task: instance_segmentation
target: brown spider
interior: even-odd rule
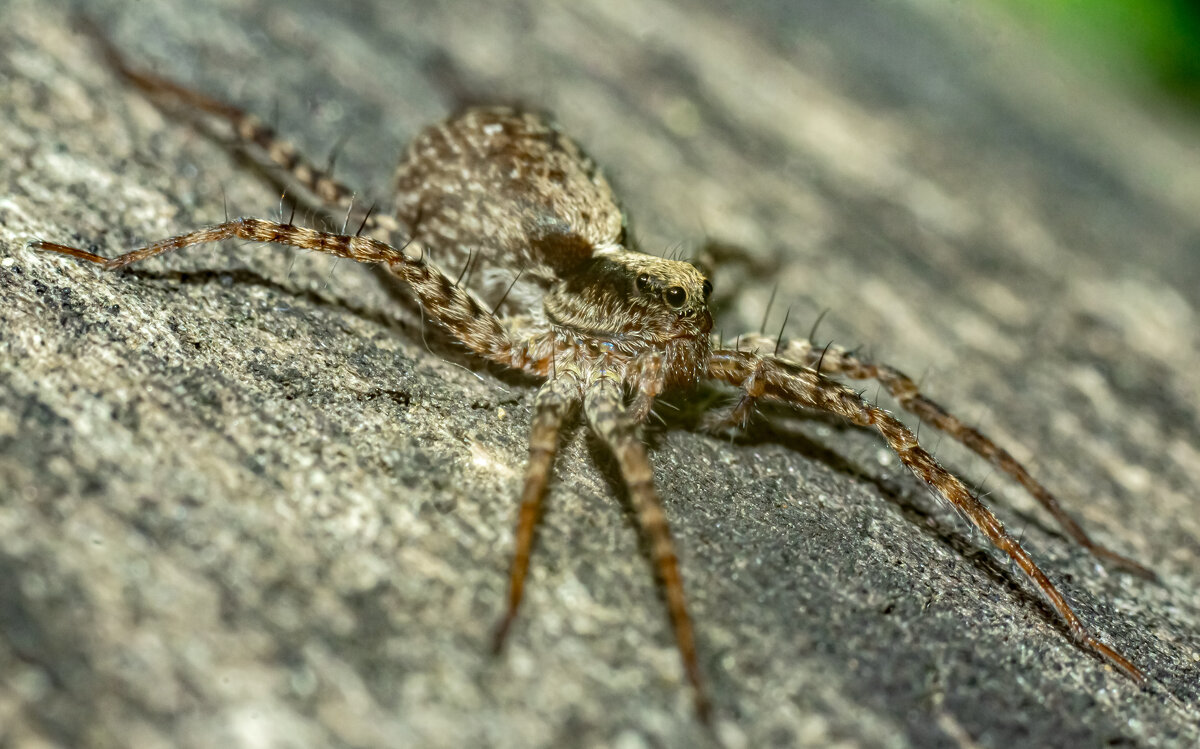
[[[37,240],[30,246],[75,257],[114,270],[175,249],[233,238],[320,251],[362,262],[380,263],[409,286],[429,318],[480,357],[544,379],[534,401],[529,456],[518,519],[506,611],[495,632],[494,648],[499,651],[520,604],[535,531],[563,424],[580,405],[592,429],[614,455],[659,578],[683,664],[702,720],[710,714],[676,556],[639,429],[659,394],[714,379],[743,391],[725,423],[742,424],[758,398],[829,412],[878,431],[907,467],[951,504],[1031,579],[1082,647],[1102,657],[1139,684],[1144,674],[1119,652],[1094,637],[1034,560],[962,481],[941,466],[901,422],[828,375],[878,379],[905,409],[963,443],[1020,482],[1075,539],[1098,557],[1150,578],[1148,569],[1093,542],[1050,493],[1007,452],[921,394],[908,376],[839,348],[815,349],[810,341],[743,336],[735,348],[724,348],[712,335],[713,322],[707,304],[713,285],[693,264],[651,256],[634,249],[625,232],[625,218],[599,168],[558,127],[542,116],[503,107],[471,108],[418,134],[398,169],[395,219],[366,214],[356,234],[327,232],[259,218],[240,218],[171,238],[108,259],[78,248]],[[317,198],[328,213],[351,210],[352,192],[312,165],[256,118],[157,76],[129,68],[106,42],[106,54],[116,70],[160,105],[178,105],[228,123],[242,142],[259,150]],[[430,261],[435,253],[465,261],[464,271],[483,262],[488,267],[474,292],[447,276]]]

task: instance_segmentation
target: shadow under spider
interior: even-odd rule
[[[834,414],[804,409],[793,409],[764,402],[758,406],[748,425],[739,429],[731,429],[719,434],[733,444],[751,446],[763,444],[775,444],[790,448],[814,460],[826,463],[839,472],[871,482],[882,490],[886,488],[886,481],[852,464],[813,440],[798,429],[786,427],[785,423],[798,421],[825,425],[840,432],[857,433],[864,431]],[[657,446],[660,433],[678,428],[703,434],[702,417],[706,413],[729,405],[727,395],[714,389],[712,392],[702,392],[699,401],[702,405],[690,404],[680,407],[668,401],[669,416],[660,412],[656,423],[647,422],[647,443]],[[1069,544],[1074,542],[1058,528],[1047,524],[1038,514],[1007,506],[1004,510],[1019,520],[1022,528],[1033,527],[1045,535]],[[950,471],[966,481],[962,472],[954,468]],[[980,486],[974,486],[972,491],[982,498]],[[839,467],[835,463],[839,461],[843,464]],[[934,431],[940,438],[942,433]]]
[[[122,275],[145,281],[162,281],[185,286],[206,286],[215,283],[224,284],[226,279],[237,286],[255,286],[273,291],[290,299],[303,299],[314,307],[345,310],[360,318],[378,325],[407,333],[404,321],[392,315],[340,298],[328,298],[310,289],[299,288],[274,280],[249,269],[220,269],[152,271],[141,270],[136,268],[125,269]]]
[[[961,532],[912,499],[911,492],[899,487],[898,482],[874,475],[835,451],[796,429],[784,426],[771,418],[756,418],[745,428],[734,433],[732,443],[739,446],[777,444],[850,478],[870,484],[908,520],[923,532],[975,566],[999,589],[1006,590],[1016,602],[1033,611],[1062,634],[1071,635],[1052,610],[1043,600],[1026,589],[1014,573]],[[330,299],[310,289],[298,289],[245,269],[228,270],[164,271],[129,270],[128,274],[141,279],[203,286],[230,277],[234,283],[263,287],[292,298],[302,298],[314,307],[343,310],[386,329],[402,331],[411,341],[413,332],[403,318],[340,298]],[[661,446],[661,436],[668,431],[704,432],[699,427],[700,416],[721,401],[720,391],[706,386],[681,406],[682,399],[664,399],[657,411],[660,423],[647,422],[645,438],[652,451]],[[636,534],[640,556],[653,569],[651,553],[636,521],[636,517],[613,457],[588,430],[585,442],[590,459],[621,506],[625,524]],[[431,353],[451,363],[476,371],[483,369],[501,381],[522,388],[537,383],[530,375],[496,366],[480,366],[480,362],[431,324],[420,333],[423,343]],[[421,310],[412,298],[384,269],[379,269],[386,295],[411,313]],[[799,418],[825,423],[840,429],[854,428],[834,416],[803,412]],[[578,433],[582,416],[563,429],[560,445],[567,445]],[[1029,520],[1050,535],[1056,535],[1034,519]],[[656,578],[657,597],[663,598],[662,585]],[[767,414],[778,417],[784,412]]]
[[[938,542],[982,572],[997,589],[1007,591],[1016,603],[1037,613],[1041,619],[1069,638],[1070,633],[1047,603],[1022,584],[1023,578],[975,542],[956,525],[952,525],[915,498],[903,484],[907,472],[893,479],[880,477],[866,470],[840,453],[794,428],[789,428],[775,421],[782,412],[750,420],[748,427],[735,431],[731,444],[739,446],[778,445],[812,461],[820,463],[840,474],[873,487],[876,492],[898,509],[903,518],[918,528],[922,534]],[[709,408],[683,407],[680,411],[665,415],[661,423],[647,429],[647,445],[658,447],[665,432],[679,430],[702,434],[697,417]],[[621,491],[621,483],[613,462],[605,460],[598,443],[592,451],[597,465],[614,491],[622,500],[628,524],[636,528],[632,511]],[[812,421],[827,423],[841,429],[857,429],[836,417],[813,413]],[[808,412],[788,412],[789,416],[810,421]],[[648,551],[642,543],[642,553],[649,563]],[[700,401],[708,397],[708,393],[701,393]]]
[[[234,285],[255,286],[273,291],[291,300],[303,300],[314,307],[334,311],[345,311],[362,320],[387,330],[401,334],[407,341],[420,343],[432,354],[450,363],[475,372],[484,370],[507,385],[517,387],[530,387],[537,384],[537,379],[525,373],[480,360],[431,321],[426,324],[422,320],[420,307],[410,295],[406,295],[398,280],[382,268],[378,269],[385,295],[409,314],[401,315],[353,302],[343,297],[329,297],[311,289],[288,285],[247,269],[168,271],[149,271],[130,268],[123,273],[143,281],[161,281],[181,285],[203,286],[230,280]]]

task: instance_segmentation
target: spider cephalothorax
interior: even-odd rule
[[[710,283],[694,266],[631,250],[623,216],[600,170],[571,139],[542,117],[501,107],[468,110],[419,134],[398,170],[396,218],[366,216],[357,234],[326,232],[263,219],[243,218],[167,239],[109,260],[84,250],[47,242],[32,245],[116,269],[151,256],[197,244],[232,238],[277,243],[383,265],[409,286],[427,316],[478,356],[544,379],[534,399],[529,452],[511,572],[507,610],[496,632],[495,647],[502,645],[521,600],[537,520],[550,476],[561,426],[578,409],[615,458],[662,585],[679,649],[702,716],[708,711],[679,569],[639,428],[660,392],[709,378],[743,392],[734,415],[745,416],[758,398],[820,410],[876,430],[912,472],[950,503],[1031,579],[1081,646],[1096,653],[1138,682],[1144,678],[1136,666],[1090,633],[1055,586],[986,506],[955,476],[940,466],[904,424],[830,376],[878,379],[904,408],[955,438],[1016,479],[1061,522],[1066,531],[1096,555],[1139,574],[1151,575],[1145,568],[1096,544],[1010,454],[921,394],[908,376],[838,348],[815,349],[809,341],[744,336],[732,350],[711,338]],[[110,48],[109,58],[126,78],[162,104],[185,105],[231,123],[235,132],[285,169],[292,181],[311,190],[331,216],[348,210],[350,191],[303,160],[257,119],[156,76],[130,70]],[[459,284],[434,265],[434,261],[460,263]],[[486,268],[470,287],[471,269],[478,263]]]
[[[546,320],[568,341],[583,345],[574,358],[591,358],[609,366],[624,367],[632,362],[634,371],[642,372],[640,365],[652,365],[663,385],[671,386],[694,382],[700,377],[709,350],[707,335],[712,327],[712,319],[706,304],[711,285],[693,265],[621,249],[599,253],[546,293],[544,305]]]
[[[610,340],[634,350],[663,344],[675,338],[703,336],[711,330],[712,320],[707,308],[707,297],[712,286],[695,267],[687,263],[663,259],[623,249],[600,252],[573,271],[569,277],[552,288],[545,300],[545,311],[550,322],[581,334]]]

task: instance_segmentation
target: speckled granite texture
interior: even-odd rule
[[[1200,138],[1061,68],[1008,23],[951,2],[550,2],[360,3],[88,2],[89,11],[132,59],[272,119],[318,162],[346,135],[337,173],[381,198],[405,140],[448,112],[447,82],[552,110],[608,170],[649,252],[691,251],[709,237],[730,250],[714,281],[725,332],[757,328],[773,283],[798,335],[828,306],[818,338],[858,345],[920,377],[928,391],[1024,458],[1098,538],[1157,569],[1161,584],[1103,572],[1011,484],[926,427],[920,436],[976,484],[1098,631],[1153,675],[1145,692],[1074,646],[1029,586],[908,475],[874,437],[824,419],[782,418],[734,443],[698,434],[672,415],[648,435],[666,509],[674,528],[717,718],[710,737],[695,722],[662,605],[608,460],[580,429],[568,436],[535,555],[529,596],[504,657],[488,656],[488,634],[501,609],[533,390],[529,382],[475,363],[422,328],[400,292],[365,268],[275,248],[222,244],[111,275],[23,249],[32,236],[96,247],[105,254],[236,214],[274,215],[277,189],[219,144],[120,85],[68,23],[69,7],[49,0],[7,0],[0,12],[0,746],[391,747],[975,746],[1193,746],[1200,741],[1200,366],[1196,317],[1200,294]]]

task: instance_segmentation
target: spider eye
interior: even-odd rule
[[[664,297],[668,304],[674,308],[678,308],[682,306],[686,300],[686,293],[682,287],[674,286],[665,290]]]
[[[650,288],[650,278],[648,274],[643,273],[637,277],[636,282],[637,290],[641,293],[646,293]]]
[[[703,298],[707,301],[713,290],[713,285],[709,280],[705,279],[702,288]]]

